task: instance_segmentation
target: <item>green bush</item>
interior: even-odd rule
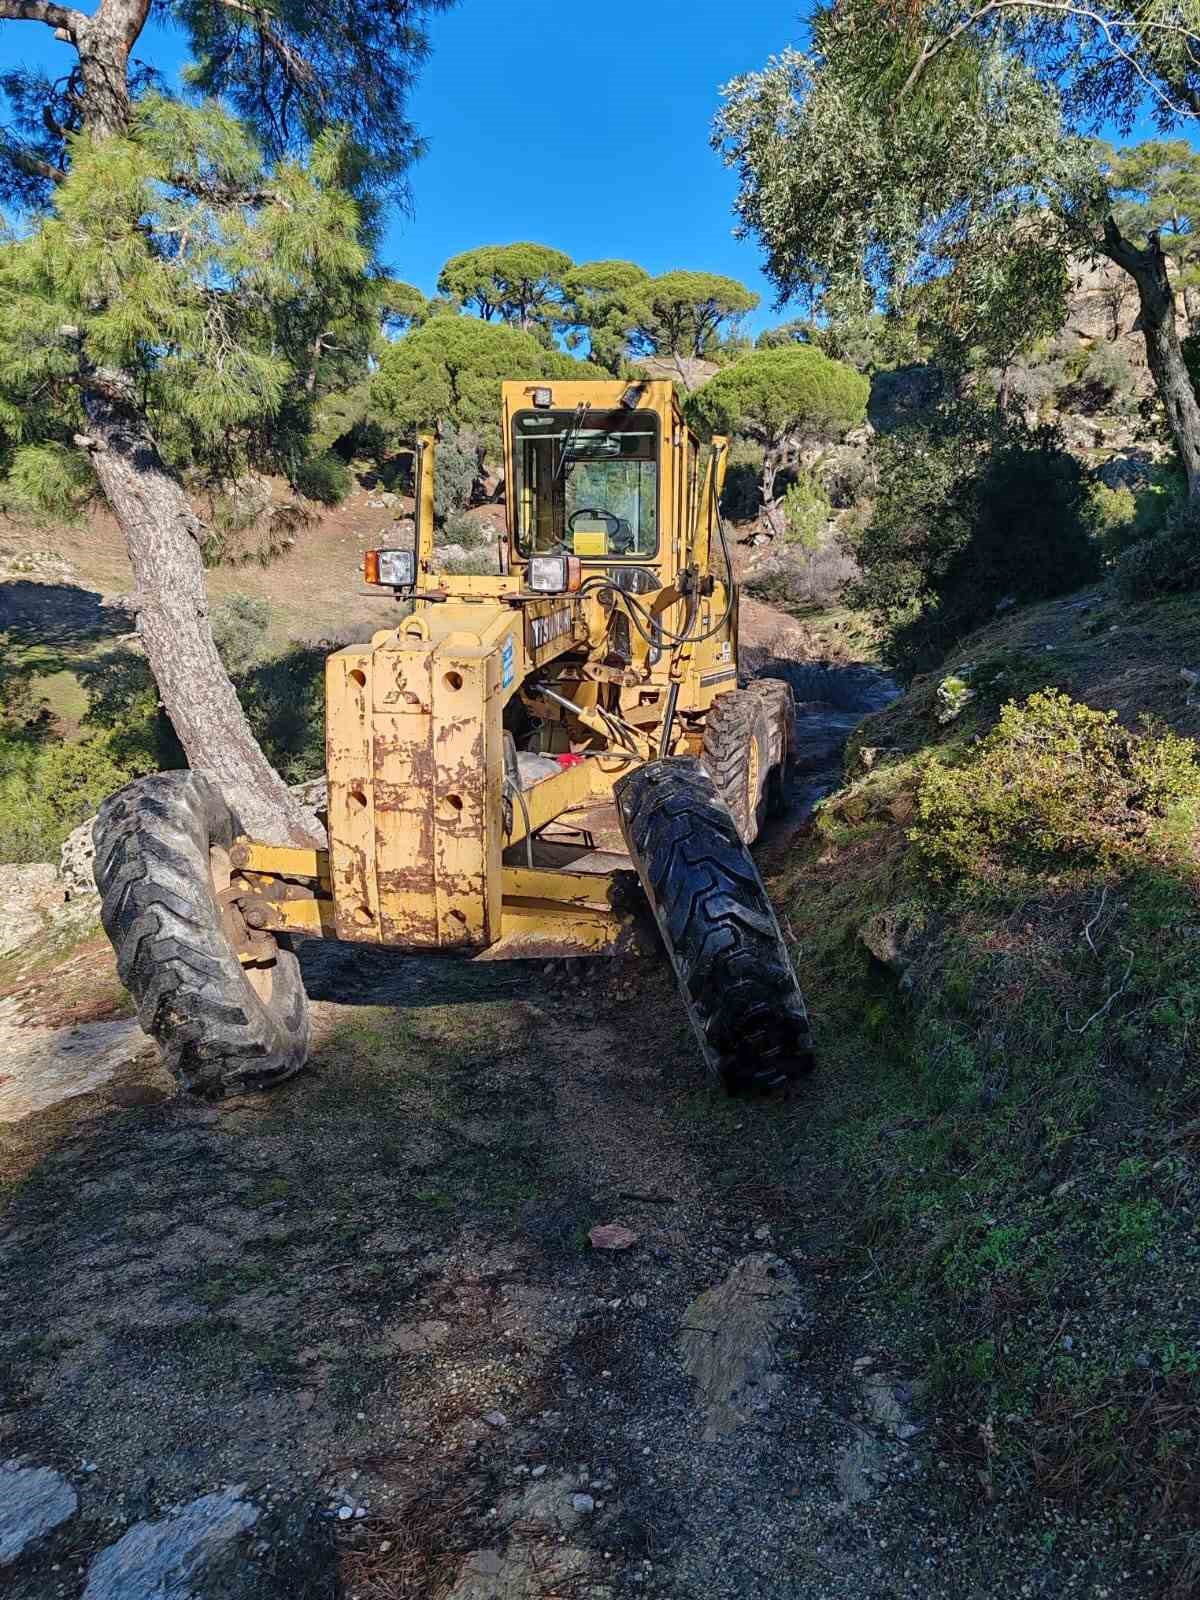
[[[1168,732],[1133,734],[1119,724],[1115,712],[1095,710],[1056,690],[1035,692],[1023,704],[1007,703],[992,730],[957,767],[931,762],[922,773],[911,836],[930,875],[939,880],[974,880],[995,885],[1065,865],[1114,864],[1146,852],[1148,836],[1178,802],[1200,800],[1200,767],[1195,743]]]
[[[264,652],[266,633],[270,623],[271,607],[266,599],[235,593],[218,604],[211,613],[211,625],[215,643],[225,669],[233,675],[243,672],[261,658]]]
[[[482,448],[479,436],[467,430],[446,428],[437,443],[434,512],[438,524],[444,528],[450,519],[470,505],[475,484],[481,469]]]
[[[344,460],[332,450],[301,460],[291,475],[292,486],[306,498],[330,507],[339,505],[350,493],[353,483],[351,470]]]
[[[736,440],[731,444],[721,504],[721,513],[726,519],[733,522],[751,521],[757,516],[761,507],[761,482],[764,454],[762,447],[745,440]]]
[[[1161,594],[1194,592],[1200,588],[1200,504],[1185,498],[1170,509],[1160,530],[1130,546],[1117,562],[1116,579],[1119,591],[1126,599],[1142,599]]]
[[[879,487],[868,527],[847,542],[863,573],[847,592],[850,603],[871,613],[881,628],[889,660],[904,673],[937,664],[954,642],[991,617],[1000,601],[1027,602],[1069,592],[1099,576],[1102,552],[1091,534],[1089,488],[1082,467],[1063,447],[1058,431],[966,407],[946,408],[875,440]]]
[[[830,503],[821,486],[808,472],[802,470],[783,495],[784,542],[800,546],[805,550],[814,551],[820,546],[830,515]]]
[[[438,543],[445,545],[458,545],[469,551],[484,549],[494,542],[486,525],[461,511],[450,513],[440,530]]]
[[[149,761],[124,758],[114,750],[113,740],[107,734],[97,734],[76,743],[36,742],[20,737],[0,736],[0,862],[55,861],[65,836],[96,811],[103,798],[152,767]]]

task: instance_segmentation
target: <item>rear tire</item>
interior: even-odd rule
[[[709,708],[704,726],[701,762],[732,815],[744,843],[753,845],[766,819],[768,778],[772,745],[767,712],[759,696],[741,688],[716,697]]]
[[[795,698],[790,684],[776,678],[755,678],[746,685],[745,692],[758,697],[767,721],[771,753],[766,789],[766,809],[768,817],[778,817],[786,811],[788,802],[788,776],[796,744],[796,721]]]
[[[650,761],[617,783],[614,793],[625,841],[673,965],[688,1015],[708,1068],[733,1092],[779,1088],[808,1074],[815,1064],[813,1041],[806,1010],[776,918],[756,868],[735,821],[703,766],[689,757]]]
[[[229,1092],[269,1086],[296,1073],[305,1064],[311,1043],[311,1018],[297,960],[291,949],[277,943],[274,961],[245,969],[224,929],[215,883],[228,875],[228,853],[239,826],[215,785],[197,773],[181,771],[156,774],[136,781],[103,802],[94,828],[96,881],[101,897],[101,919],[116,953],[119,976],[137,1003],[140,1025],[160,1045],[167,1066],[187,1091],[215,1099]]]

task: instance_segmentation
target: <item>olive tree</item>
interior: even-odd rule
[[[926,306],[959,343],[983,343],[994,359],[1061,323],[1067,259],[1071,254],[1104,255],[1129,275],[1137,288],[1148,359],[1193,496],[1200,494],[1200,410],[1181,352],[1168,260],[1159,231],[1126,232],[1090,135],[1112,119],[1127,128],[1148,108],[1164,131],[1200,115],[1200,28],[1193,8],[1158,0],[1080,5],[1063,0],[908,1],[903,5],[867,0],[814,6],[809,51],[788,51],[728,85],[713,138],[740,175],[740,232],[757,236],[766,248],[768,273],[782,294],[816,299],[866,283],[885,308],[903,310],[915,287],[928,286]]]
[[[191,765],[220,784],[244,826],[267,838],[303,840],[311,825],[257,745],[213,642],[202,565],[206,531],[185,492],[182,472],[234,470],[278,429],[299,450],[307,434],[314,365],[335,355],[326,329],[355,327],[375,304],[370,269],[382,198],[398,191],[419,144],[405,113],[408,88],[427,47],[422,23],[444,0],[341,0],[337,7],[290,0],[259,6],[224,0],[161,0],[155,21],[180,31],[191,54],[184,97],[171,96],[133,55],[150,17],[149,0],[102,0],[89,14],[51,0],[0,0],[0,24],[47,27],[73,51],[73,65],[63,81],[19,69],[2,78],[10,115],[0,140],[0,197],[25,212],[21,233],[0,248],[0,466],[25,494],[54,510],[97,492],[106,499],[125,537],[134,574],[137,626],[164,705]]]
[[[753,353],[717,373],[689,398],[690,419],[706,434],[736,434],[754,441],[762,450],[761,495],[767,523],[774,536],[784,534],[787,519],[776,495],[777,478],[797,440],[836,439],[865,419],[870,381],[847,365],[829,358],[811,346],[797,344]]]

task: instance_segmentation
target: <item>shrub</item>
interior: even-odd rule
[[[1115,576],[1119,590],[1126,599],[1144,599],[1160,594],[1193,592],[1200,589],[1200,505],[1186,498],[1174,505],[1168,512],[1160,530],[1128,548],[1118,562]]]
[[[790,552],[772,557],[744,580],[742,587],[747,594],[773,604],[791,608],[828,607],[839,599],[848,581],[857,575],[857,566],[836,541],[830,541],[804,555]]]
[[[331,450],[301,461],[291,475],[292,486],[305,497],[331,507],[340,504],[350,493],[353,481],[350,468],[343,459]]]
[[[436,520],[444,528],[456,512],[460,512],[470,505],[475,484],[481,469],[482,449],[479,436],[469,431],[447,428],[437,443],[434,511]]]
[[[494,542],[488,526],[459,510],[449,515],[440,531],[439,544],[447,545],[456,544],[469,551],[485,548]]]
[[[66,835],[95,811],[106,796],[152,767],[151,761],[121,758],[108,735],[97,734],[75,743],[34,743],[24,738],[0,737],[0,862],[55,861]]]
[[[808,472],[801,471],[783,495],[784,541],[814,551],[818,548],[829,519],[830,503],[821,487]]]
[[[876,440],[879,488],[868,528],[848,542],[863,572],[848,593],[850,603],[870,612],[882,628],[888,658],[908,673],[936,663],[953,642],[989,618],[1002,599],[1024,602],[1065,593],[1099,576],[1101,552],[1090,532],[1088,486],[1082,467],[1063,447],[1057,431],[965,407],[947,408]]]
[[[745,440],[737,440],[731,445],[721,505],[722,516],[732,522],[747,522],[757,517],[761,506],[761,481],[764,453],[761,447]]]
[[[231,675],[242,673],[262,657],[271,614],[270,603],[265,599],[242,594],[234,594],[218,604],[212,611],[211,624],[215,643],[223,664]]]
[[[965,879],[996,883],[1008,874],[1018,878],[1066,864],[1114,864],[1143,852],[1153,825],[1181,801],[1200,799],[1200,770],[1195,743],[1168,732],[1132,734],[1118,723],[1115,712],[1095,710],[1056,690],[1033,693],[1023,704],[1007,703],[997,724],[958,767],[931,763],[922,775],[911,838],[934,879]]]

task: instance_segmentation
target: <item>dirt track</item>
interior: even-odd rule
[[[1085,1529],[1062,1530],[1052,1563],[1042,1531],[1007,1525],[1002,1508],[987,1510],[921,1415],[922,1381],[865,1311],[869,1274],[851,1249],[854,1198],[821,1143],[822,1109],[856,1089],[827,1075],[787,1102],[730,1103],[702,1080],[683,1013],[661,966],[580,965],[570,978],[529,965],[470,966],[325,947],[305,957],[320,1039],[311,1071],[272,1094],[207,1107],[177,1100],[151,1049],[135,1046],[93,1091],[0,1125],[4,1226],[0,1241],[0,1456],[58,1468],[79,1492],[79,1514],[5,1573],[14,1600],[81,1595],[90,1560],[134,1522],[231,1485],[293,1510],[337,1555],[339,1576],[277,1592],[381,1600],[524,1600],[653,1594],[691,1600],[1098,1594]],[[27,975],[7,1004],[37,1050],[62,1041],[37,1025],[112,1023],[112,966],[100,939]],[[591,1249],[588,1231],[613,1222],[637,1236],[627,1251]],[[771,841],[765,866],[787,854],[786,834]]]

